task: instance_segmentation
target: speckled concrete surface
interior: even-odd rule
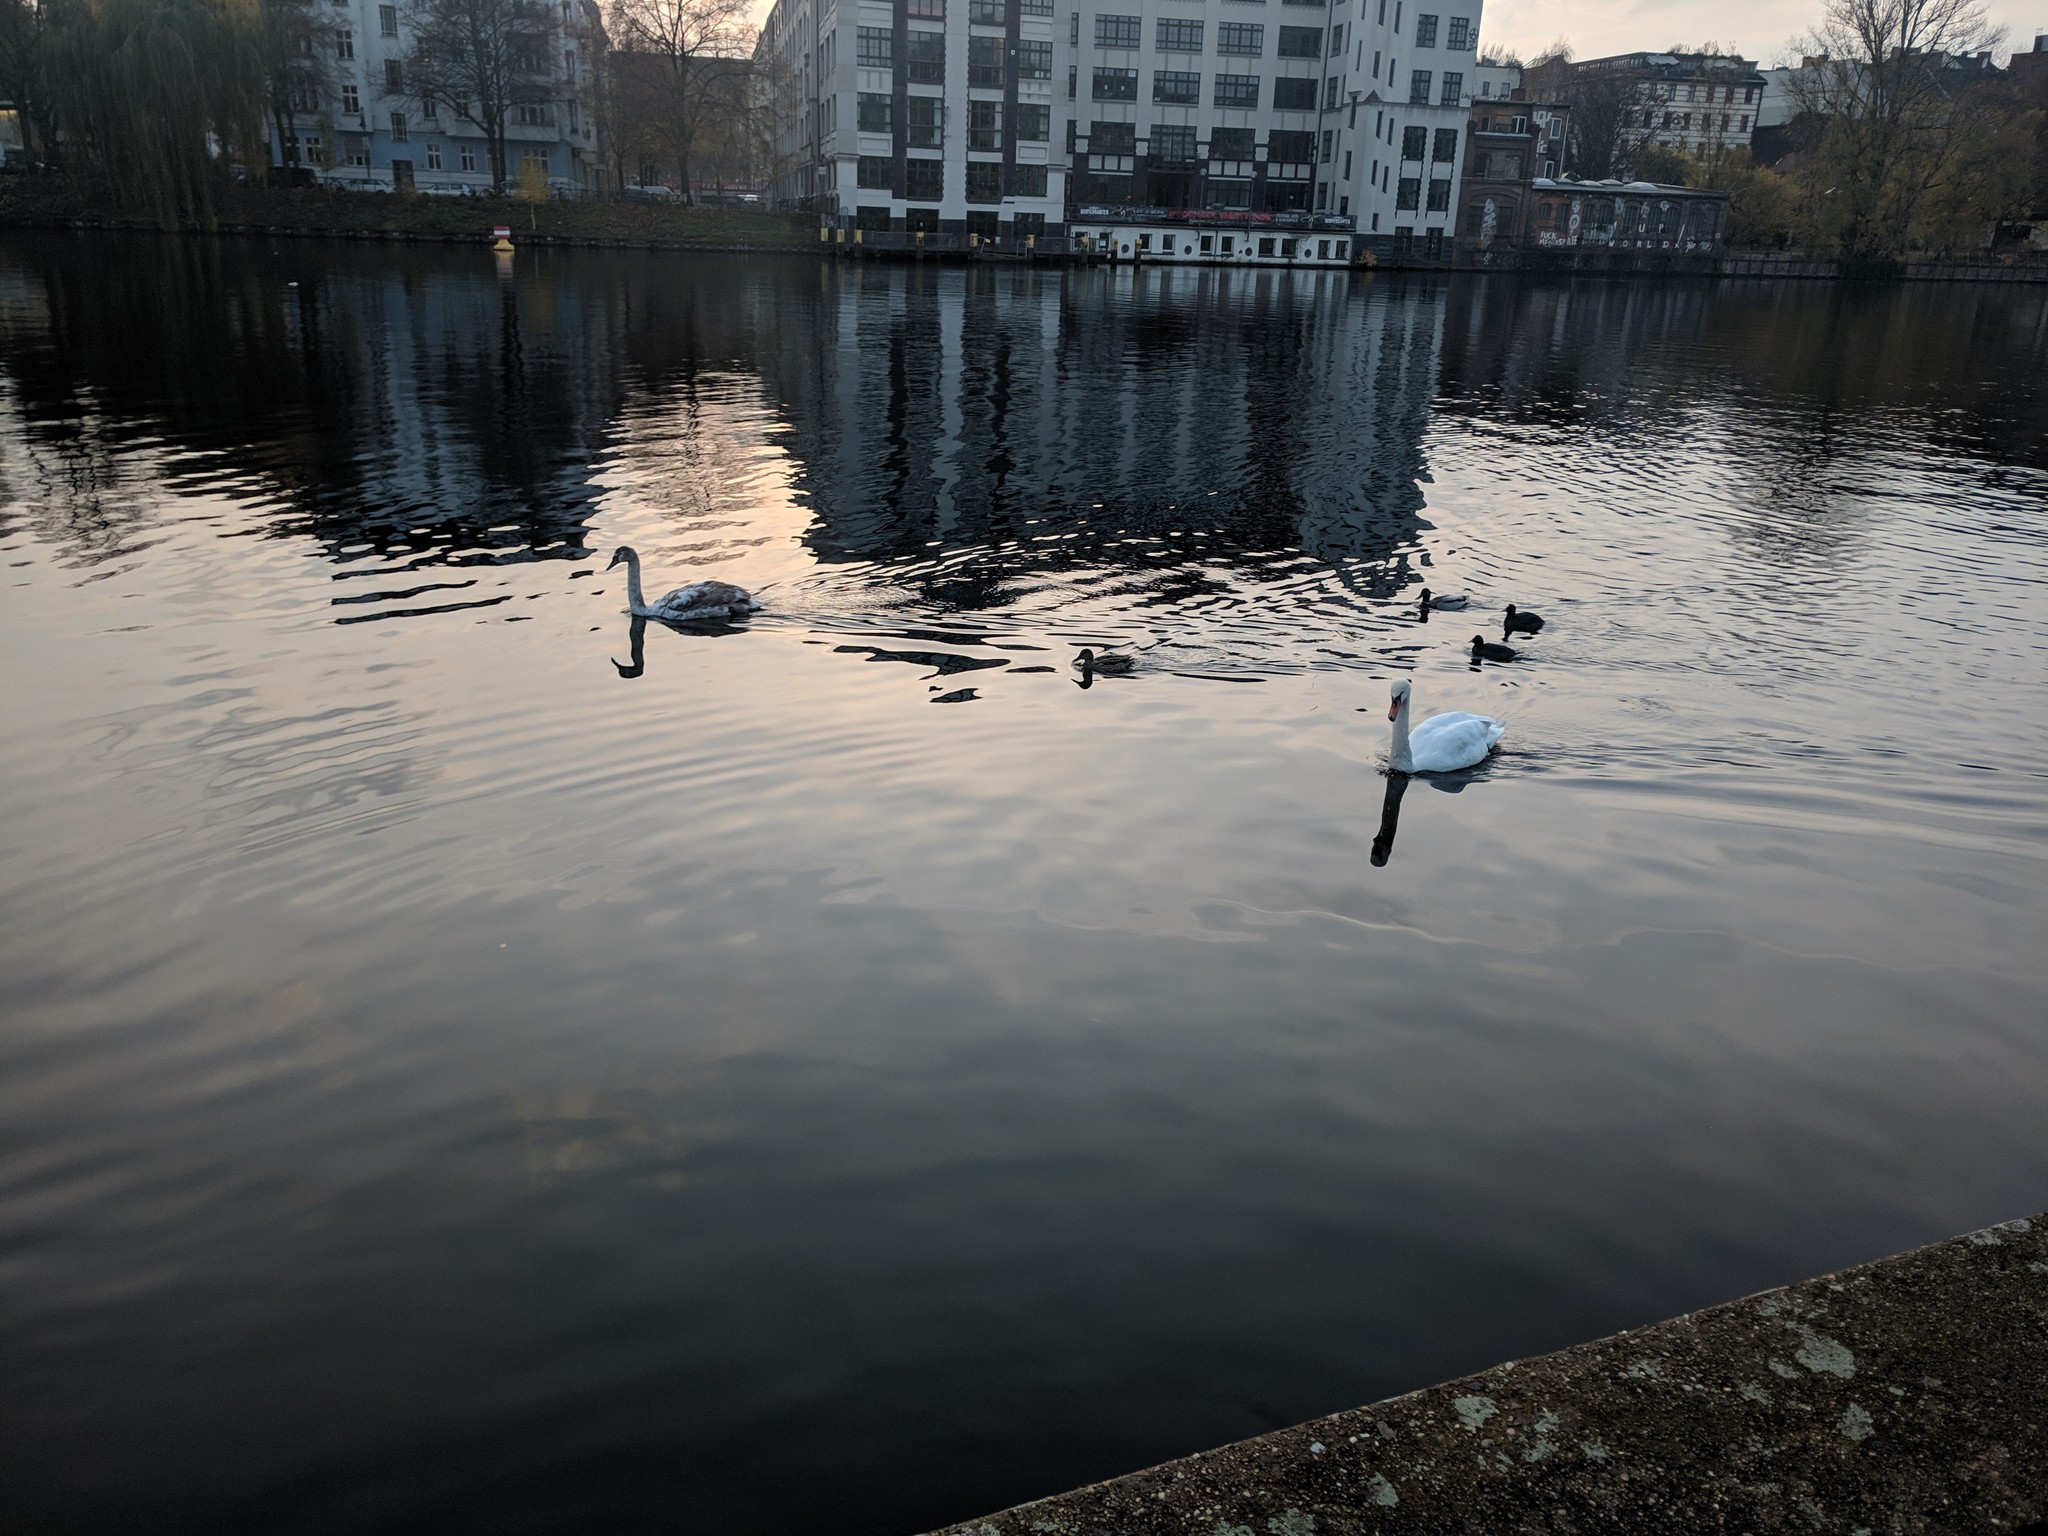
[[[2048,1518],[2048,1217],[2037,1216],[1326,1418],[951,1527],[945,1536],[1320,1536],[1330,1533],[1709,1532],[1891,1533],[2013,1532]]]

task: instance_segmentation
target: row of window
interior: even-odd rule
[[[1692,130],[1694,114],[1687,112],[1664,112],[1661,127],[1667,130]],[[1732,131],[1748,133],[1750,124],[1749,114],[1739,114],[1739,127],[1736,114],[1721,113],[1718,131],[1725,133]],[[1700,113],[1699,131],[1706,133],[1714,131],[1713,113]],[[1648,110],[1643,114],[1644,126],[1654,126],[1655,113]]]
[[[1008,0],[967,0],[969,24],[1006,27],[1009,19]],[[907,0],[907,13],[912,19],[943,20],[946,15],[946,0]],[[1049,17],[1054,14],[1053,0],[1018,0],[1018,14],[1025,16]]]
[[[1466,17],[1451,17],[1448,24],[1444,45],[1449,51],[1464,51],[1473,47],[1473,32],[1471,19]],[[1433,48],[1437,45],[1438,15],[1420,12],[1416,19],[1414,45],[1419,48]]]
[[[1261,76],[1218,73],[1212,77],[1211,106],[1239,110],[1256,110],[1260,104]],[[1153,72],[1151,100],[1158,104],[1199,105],[1201,98],[1201,73],[1161,70]],[[1138,101],[1139,72],[1134,69],[1096,67],[1093,73],[1091,99],[1098,102]],[[1312,111],[1317,110],[1318,82],[1310,77],[1283,77],[1273,80],[1272,108],[1284,111]]]
[[[1711,105],[1715,102],[1717,88],[1720,93],[1719,100],[1725,104],[1733,104],[1737,101],[1736,90],[1741,89],[1740,101],[1745,104],[1755,102],[1757,87],[1753,86],[1739,87],[1731,85],[1717,87],[1709,83],[1704,89],[1704,102]],[[1688,102],[1700,102],[1702,87],[1695,83],[1686,85],[1684,99]],[[1676,83],[1666,83],[1663,97],[1667,101],[1677,101],[1679,88]]]
[[[905,99],[905,140],[914,147],[940,147],[943,142],[944,103],[937,97],[912,96]],[[1002,145],[1005,104],[997,101],[969,101],[969,148],[996,149]],[[1051,107],[1043,104],[1019,103],[1008,105],[1008,132],[1018,142],[1048,142],[1050,134]],[[890,95],[864,92],[857,95],[857,128],[862,133],[891,133],[894,127],[894,100]]]
[[[1158,51],[1200,53],[1204,43],[1204,22],[1198,19],[1158,18],[1155,27],[1155,46]],[[1093,40],[1098,48],[1137,49],[1141,44],[1141,18],[1133,15],[1097,15]],[[1219,24],[1217,53],[1253,56],[1263,55],[1264,24],[1225,23]],[[1277,56],[1284,58],[1316,59],[1322,57],[1322,29],[1318,26],[1279,26]]]
[[[1458,156],[1460,135],[1458,129],[1409,126],[1402,130],[1402,160],[1421,162],[1426,156],[1433,164],[1453,164]],[[1194,125],[1152,124],[1147,135],[1149,161],[1196,161],[1199,132]],[[1316,159],[1315,134],[1310,130],[1272,130],[1267,134],[1267,162],[1307,163]],[[1137,131],[1135,124],[1095,121],[1088,126],[1089,153],[1096,155],[1128,155],[1136,153]],[[1255,129],[1218,126],[1207,131],[1210,159],[1248,161],[1254,158]],[[1321,160],[1331,162],[1334,152],[1334,130],[1322,131]]]
[[[1422,206],[1422,180],[1418,178],[1399,178],[1396,189],[1396,211],[1413,211]],[[1427,211],[1436,212],[1449,211],[1451,181],[1445,177],[1428,181]]]
[[[946,34],[937,32],[909,31],[905,35],[904,63],[906,79],[912,83],[945,84]],[[968,82],[969,86],[1003,88],[1008,44],[1004,37],[975,35],[968,38]],[[858,67],[889,70],[895,67],[895,33],[889,28],[858,27],[856,41]],[[1024,40],[1015,45],[1019,79],[1050,79],[1052,75],[1052,42]]]
[[[908,200],[939,201],[945,196],[945,161],[909,158],[903,161],[904,183],[902,195]],[[1000,203],[1004,197],[1004,167],[998,162],[969,162],[964,166],[965,178],[964,195],[967,202]],[[885,156],[861,156],[857,163],[857,185],[863,189],[893,191],[893,159]],[[1018,165],[1011,167],[1012,189],[1008,195],[1024,197],[1047,196],[1047,167],[1040,165]]]
[[[1462,72],[1448,71],[1443,74],[1438,105],[1458,107],[1462,102],[1464,77]],[[1410,105],[1428,105],[1431,101],[1433,71],[1416,70],[1411,73]]]

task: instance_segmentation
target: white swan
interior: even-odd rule
[[[624,562],[628,568],[629,609],[635,615],[676,622],[708,620],[746,615],[761,606],[746,590],[730,583],[713,580],[692,583],[678,588],[650,603],[645,600],[642,590],[640,560],[636,550],[629,546],[622,546],[615,550],[606,570]]]
[[[1404,678],[1393,683],[1389,718],[1393,723],[1390,769],[1406,773],[1442,773],[1468,768],[1478,764],[1489,754],[1505,732],[1505,723],[1489,717],[1460,712],[1450,712],[1433,716],[1411,730],[1409,724],[1410,682]]]

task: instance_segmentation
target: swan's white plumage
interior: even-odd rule
[[[1493,750],[1505,732],[1505,723],[1490,717],[1463,712],[1447,712],[1429,718],[1411,729],[1408,724],[1410,684],[1404,679],[1393,686],[1393,745],[1389,765],[1396,771],[1414,773],[1452,772],[1477,765]]]

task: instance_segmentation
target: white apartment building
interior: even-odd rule
[[[1083,0],[777,0],[759,45],[778,92],[779,198],[854,227],[996,233],[1001,224],[1063,232],[1068,208],[1321,213],[1353,219],[1364,246],[1437,255],[1451,227],[1468,113],[1475,91],[1481,0]]]
[[[1635,82],[1641,117],[1629,126],[1632,139],[1695,154],[1748,148],[1757,127],[1767,81],[1752,62],[1735,55],[1638,53],[1577,62],[1574,67],[1576,74],[1614,73]]]
[[[1010,238],[1061,230],[1066,190],[1061,166],[1055,163],[1054,0],[778,0],[761,31],[755,58],[776,104],[777,202],[816,209],[822,221],[866,233],[938,233]]]
[[[277,164],[307,167],[321,182],[367,190],[413,187],[431,192],[485,192],[491,184],[489,151],[483,131],[444,102],[418,92],[407,78],[407,61],[413,46],[407,5],[386,0],[338,0],[320,6],[312,45],[321,52],[320,85],[294,101],[292,142],[271,144]],[[602,184],[603,166],[597,129],[585,106],[591,68],[606,41],[597,0],[559,0],[550,10],[550,29],[535,39],[533,79],[541,98],[515,107],[505,129],[508,181],[528,162],[540,163],[556,191],[589,190]]]

